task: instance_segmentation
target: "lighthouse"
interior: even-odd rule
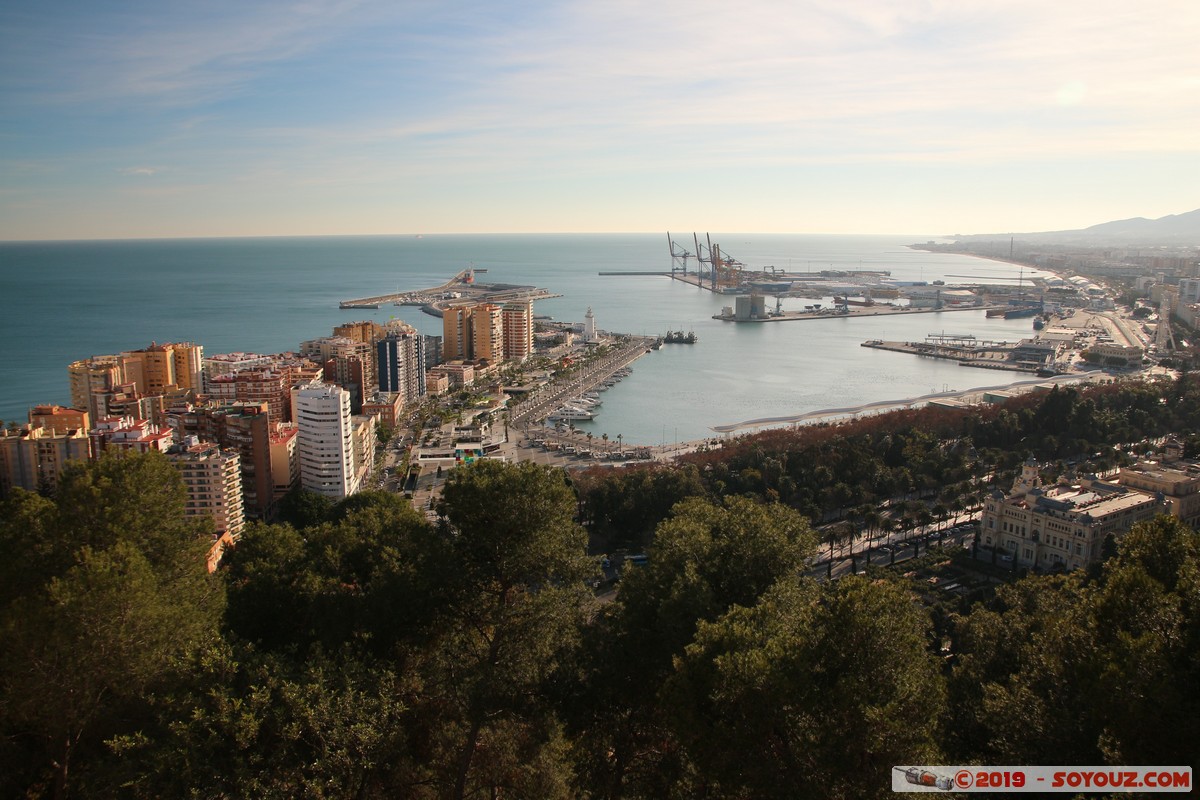
[[[589,306],[585,315],[583,330],[584,341],[588,343],[593,343],[598,341],[595,323],[594,315],[590,306]]]

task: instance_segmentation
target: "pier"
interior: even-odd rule
[[[475,283],[474,275],[488,271],[484,269],[469,268],[461,271],[449,281],[436,287],[340,301],[339,309],[377,309],[384,304],[403,305],[420,305],[425,312],[441,317],[443,308],[460,303],[492,303],[529,302],[563,296],[538,287],[524,285]]]
[[[872,306],[864,306],[846,307],[838,306],[811,311],[773,312],[764,317],[739,318],[735,315],[715,314],[712,318],[718,320],[739,323],[760,323],[780,321],[839,319],[849,317],[862,317],[964,311],[979,311],[981,306],[930,308],[923,307],[919,308],[892,306],[884,304],[879,304]]]
[[[876,339],[863,342],[860,346],[870,348],[940,359],[957,361],[960,366],[974,367],[1017,372],[1037,372],[1040,366],[1013,360],[1018,345],[1000,341],[978,340],[971,336],[963,337],[949,336],[942,334],[932,334],[923,342],[910,342],[888,341]]]
[[[651,351],[656,340],[652,337],[631,337],[628,341],[617,347],[600,362],[589,366],[585,373],[571,376],[537,390],[511,412],[510,422],[515,427],[523,429],[538,425],[550,414],[568,400],[593,389],[612,377],[614,373]]]

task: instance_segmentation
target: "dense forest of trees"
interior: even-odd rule
[[[845,518],[863,527],[884,522],[915,524],[918,516],[977,504],[984,493],[998,487],[1006,491],[1021,464],[1032,457],[1061,473],[1072,467],[1081,472],[1110,468],[1120,461],[1116,448],[1173,434],[1182,436],[1189,456],[1200,455],[1200,385],[1186,374],[1178,380],[1155,383],[1128,381],[1087,388],[1059,386],[1047,392],[1026,394],[1002,404],[962,410],[928,407],[861,418],[839,424],[775,429],[726,441],[718,448],[685,456],[681,465],[620,472],[598,470],[576,479],[583,515],[595,544],[602,549],[641,548],[650,542],[656,526],[679,499],[699,495],[718,501],[730,496],[750,496],[765,502],[780,502],[795,509],[817,524]],[[889,510],[882,521],[868,518],[885,506]]]
[[[902,579],[853,577],[826,584],[804,576],[819,539],[809,520],[865,505],[971,482],[978,466],[997,471],[1029,454],[1062,459],[1173,430],[1194,430],[1192,389],[1182,385],[1057,391],[979,418],[915,412],[843,426],[753,437],[679,467],[576,478],[545,467],[484,462],[451,473],[436,524],[393,495],[366,492],[333,507],[297,507],[291,524],[253,525],[212,576],[203,571],[207,532],[182,516],[183,491],[174,468],[151,454],[70,466],[53,498],[17,492],[0,512],[0,795],[7,797],[551,798],[556,797],[858,798],[890,796],[890,767],[915,763],[1196,764],[1200,743],[1200,534],[1164,517],[1125,536],[1118,554],[1095,573],[1027,577],[936,624]],[[603,603],[593,592],[600,557],[588,555],[588,536],[646,546],[647,565],[627,571],[615,598]]]

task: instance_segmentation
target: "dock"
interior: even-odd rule
[[[488,270],[470,268],[460,272],[448,282],[435,287],[339,301],[339,309],[377,309],[384,305],[420,305],[425,312],[437,316],[442,316],[442,310],[450,305],[470,303],[494,303],[529,302],[563,296],[535,286],[507,284],[487,284],[474,282],[474,275]]]
[[[628,341],[605,357],[601,362],[590,365],[587,371],[537,389],[523,402],[510,411],[510,423],[519,429],[537,426],[566,401],[594,389],[610,378],[619,370],[628,366],[637,359],[653,351],[654,337],[630,337]]]
[[[1017,346],[1006,342],[978,341],[967,343],[952,343],[947,341],[950,337],[931,336],[926,342],[911,342],[887,341],[875,339],[862,342],[860,346],[869,348],[939,359],[956,361],[960,366],[983,368],[1004,371],[1033,373],[1038,371],[1037,366],[1011,360]]]
[[[983,306],[928,308],[918,308],[891,306],[884,304],[864,307],[857,306],[846,309],[839,307],[822,309],[814,311],[798,311],[774,313],[764,317],[739,318],[735,315],[715,314],[712,318],[718,320],[739,323],[759,323],[785,321],[840,319],[850,317],[863,317],[965,311],[979,311]]]

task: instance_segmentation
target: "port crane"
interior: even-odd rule
[[[672,263],[672,272],[676,271],[676,265],[679,264],[683,274],[687,275],[687,260],[697,256],[674,242],[668,230],[667,235]]]
[[[722,252],[720,245],[711,243],[711,235],[706,233],[707,247],[700,243],[697,235],[693,233],[698,263],[707,264],[712,290],[717,291],[720,285],[737,285],[741,283],[741,273],[745,265],[738,260]]]

